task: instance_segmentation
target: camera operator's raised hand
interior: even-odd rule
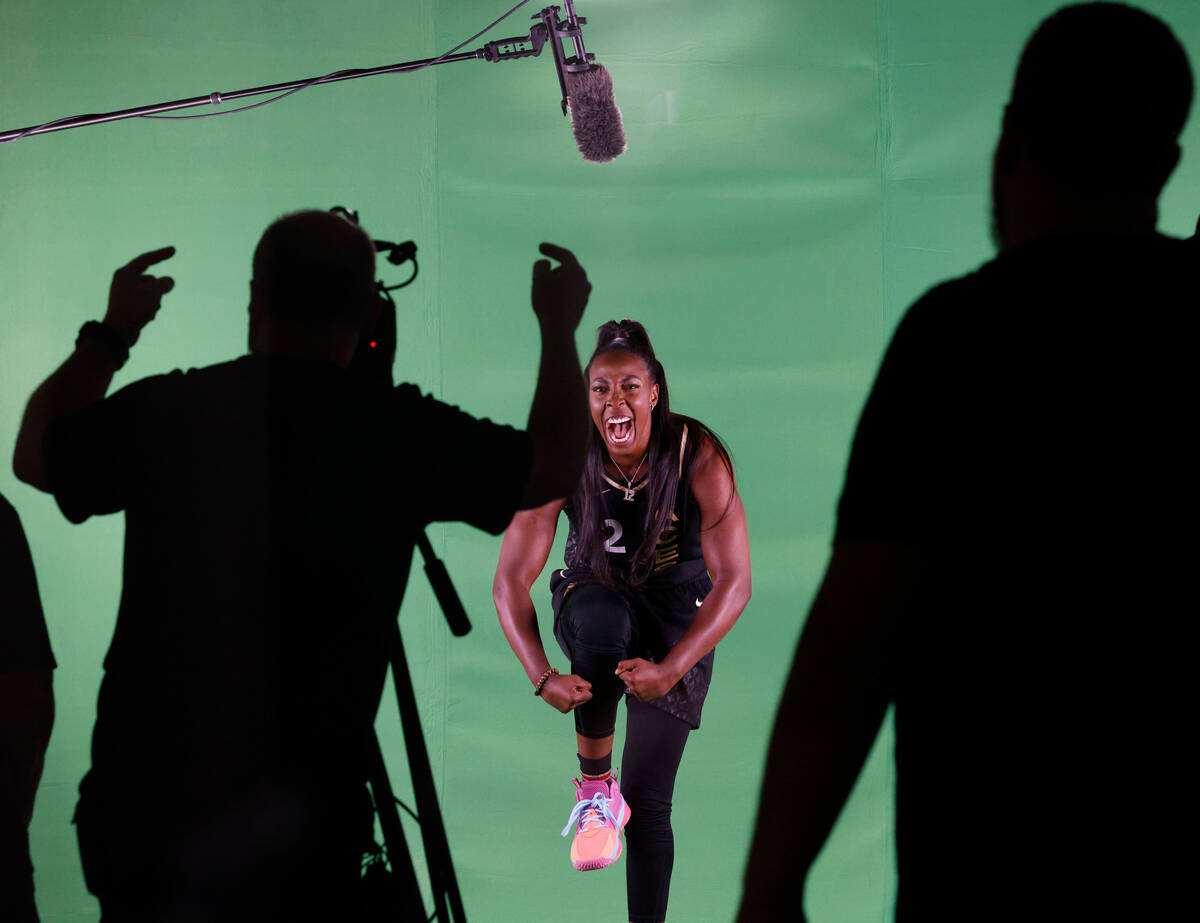
[[[538,259],[533,265],[531,299],[541,332],[541,353],[537,385],[526,428],[533,442],[533,465],[520,508],[529,509],[571,494],[582,469],[589,421],[585,389],[574,337],[591,290],[585,271],[571,251],[548,243],[539,246],[541,253],[558,261],[560,265],[554,269],[549,259]]]
[[[160,308],[162,297],[174,288],[174,280],[168,276],[155,276],[147,274],[146,269],[175,255],[175,247],[170,246],[141,254],[115,272],[110,288],[108,306],[103,323],[117,331],[130,348],[135,344],[142,330],[154,317]]]
[[[130,347],[137,341],[143,328],[153,319],[161,304],[161,298],[175,286],[172,278],[149,275],[145,270],[175,254],[175,247],[166,247],[139,255],[114,273],[104,322],[88,321],[81,328],[73,351],[63,364],[35,390],[26,408],[14,451],[13,470],[19,479],[43,491],[50,491],[42,457],[42,445],[46,429],[55,419],[77,411],[104,398],[114,374],[127,360]]]
[[[560,262],[559,268],[551,269],[551,260],[543,259],[533,263],[532,306],[541,323],[558,323],[568,326],[572,332],[577,328],[592,288],[585,271],[571,251],[549,243],[543,243],[538,247],[541,253]]]

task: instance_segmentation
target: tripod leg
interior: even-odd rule
[[[368,751],[369,769],[368,779],[387,849],[387,856],[396,888],[394,909],[403,914],[402,920],[422,921],[427,919],[410,853],[406,841],[377,736],[372,733]]]
[[[393,629],[391,661],[394,682],[405,739],[426,858],[433,887],[437,919],[443,923],[467,923],[453,866],[416,704],[400,632],[397,624]],[[448,896],[453,917],[447,915],[446,902]]]

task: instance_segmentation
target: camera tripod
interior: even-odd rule
[[[378,909],[396,920],[411,921],[437,920],[443,923],[465,923],[466,919],[450,853],[399,627],[397,622],[392,629],[389,656],[417,809],[413,816],[419,823],[435,908],[432,916],[427,916],[393,792],[377,737],[372,735],[368,757],[368,780],[383,834],[391,875],[382,886]],[[426,535],[421,531],[415,540],[425,562],[425,569],[453,634],[460,637],[470,631],[470,623],[442,563],[435,555]]]

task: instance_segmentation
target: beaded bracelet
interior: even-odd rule
[[[534,692],[534,696],[540,696],[546,683],[551,676],[560,675],[558,670],[552,667],[543,673],[536,684]]]

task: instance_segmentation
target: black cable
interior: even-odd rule
[[[382,286],[382,291],[386,293],[394,291],[412,284],[415,280],[418,274],[419,268],[414,259],[412,273],[406,281],[389,286]]]
[[[164,120],[182,120],[208,118],[243,112],[276,102],[310,87],[328,78],[340,75],[348,71],[342,70],[315,78],[301,85],[269,99],[233,109],[216,112],[177,116],[148,115],[139,115],[138,118]],[[219,93],[214,93],[216,103],[220,102]]]
[[[397,797],[393,796],[395,803],[405,810],[413,820],[419,824],[421,823],[420,819],[417,814],[400,799]]]
[[[164,120],[183,120],[216,117],[246,111],[276,102],[328,79],[348,73],[350,69],[344,69],[312,79],[300,86],[267,100],[230,110],[179,116],[147,115],[137,116],[141,118]],[[531,1],[521,0],[515,6],[482,30],[431,61],[416,67],[396,72],[406,75],[437,64],[468,44],[479,38]]]
[[[216,117],[243,112],[274,103],[328,79],[349,73],[351,69],[343,69],[310,80],[301,85],[270,99],[228,110],[183,116],[139,115],[138,118],[162,120],[185,120]],[[531,1],[521,0],[517,4],[486,27],[438,57],[418,66],[395,72],[399,74],[409,74],[441,62],[468,44],[479,38]],[[57,119],[31,127],[19,134],[0,142],[7,143],[22,139],[50,127],[79,118],[81,116],[70,116]],[[220,93],[212,93],[214,104],[221,102]]]

